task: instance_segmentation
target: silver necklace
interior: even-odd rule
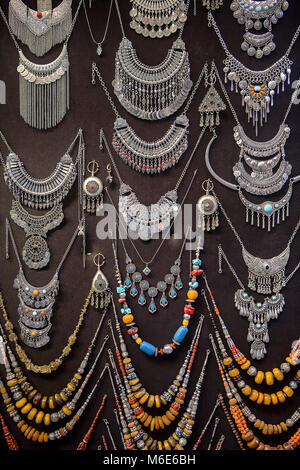
[[[6,238],[7,242],[6,247],[6,258],[9,259],[8,242],[8,236],[11,239],[19,267],[19,271],[14,281],[14,286],[18,291],[19,305],[18,309],[19,317],[19,323],[21,331],[21,338],[26,345],[33,348],[39,348],[44,346],[49,342],[50,338],[48,334],[52,326],[51,319],[54,305],[59,288],[59,272],[72,247],[74,242],[78,235],[80,228],[80,224],[76,229],[65,251],[52,279],[44,286],[38,287],[31,285],[26,278],[22,266],[17,247],[9,221],[6,218]]]
[[[62,0],[57,7],[52,9],[52,0],[37,0],[37,11],[33,10],[27,7],[22,0],[10,0],[9,5],[9,24],[13,33],[23,44],[27,45],[30,51],[37,56],[41,56],[47,53],[52,47],[63,42],[66,38],[72,26],[72,0]]]
[[[237,22],[245,27],[245,32],[241,46],[242,51],[247,52],[248,55],[255,58],[260,59],[264,56],[268,56],[271,52],[275,50],[276,46],[273,40],[274,36],[272,32],[272,26],[277,24],[278,20],[282,18],[289,5],[288,1],[284,0],[265,0],[261,1],[253,0],[248,0],[247,2],[240,0],[233,0],[230,7]],[[263,33],[257,34],[257,32],[262,30],[264,27],[267,31]]]
[[[267,121],[268,115],[273,104],[273,100],[276,90],[278,94],[280,90],[284,91],[286,80],[288,85],[290,84],[291,68],[292,62],[289,58],[290,53],[300,33],[300,26],[298,26],[294,35],[286,52],[280,59],[267,69],[263,70],[254,71],[247,68],[230,53],[211,12],[208,12],[209,26],[213,26],[226,55],[224,62],[225,84],[228,79],[231,83],[231,91],[235,90],[240,93],[242,100],[242,104],[245,108],[246,113],[250,122],[251,119],[257,131],[259,122],[261,126]]]
[[[132,188],[122,180],[105,137],[103,130],[100,131],[100,149],[102,149],[102,139],[104,143],[120,183],[119,194],[119,211],[129,231],[136,233],[143,240],[149,240],[162,231],[167,230],[174,219],[177,215],[180,207],[177,202],[178,196],[178,189],[187,171],[193,157],[207,127],[203,127],[192,152],[174,188],[169,191],[160,197],[159,201],[154,204],[147,206],[141,203]]]
[[[75,25],[79,12],[83,0],[80,0],[79,4],[73,19],[72,24],[59,55],[55,60],[47,64],[37,64],[27,59],[17,43],[12,30],[1,7],[0,12],[5,23],[12,38],[19,55],[19,63],[17,70],[19,77],[19,90],[20,114],[26,123],[32,127],[43,130],[54,127],[60,123],[65,116],[69,108],[69,63],[67,46]]]
[[[106,24],[105,29],[102,40],[101,41],[97,41],[94,37],[91,27],[87,11],[85,2],[83,2],[83,5],[85,13],[87,23],[90,35],[91,38],[93,42],[97,47],[96,51],[99,56],[102,55],[103,47],[102,47],[107,35],[108,30],[111,16],[112,8],[112,7],[114,0],[110,0],[110,5]]]
[[[143,64],[137,56],[136,50],[128,39],[125,34],[119,7],[117,0],[115,0],[116,7],[123,37],[116,54],[115,63],[115,76],[112,83],[114,91],[121,105],[130,113],[139,118],[149,120],[158,120],[172,115],[180,108],[186,99],[192,87],[193,83],[190,78],[190,72],[189,57],[182,39],[181,39],[183,28],[179,32],[178,38],[173,44],[163,62],[155,66],[150,66]],[[189,5],[190,0],[187,0],[187,10]]]
[[[238,192],[240,199],[246,210],[246,222],[253,224],[255,220],[258,227],[265,228],[269,231],[277,224],[284,220],[289,214],[289,202],[292,196],[293,184],[300,180],[300,175],[292,178],[288,178],[291,172],[291,165],[285,159],[285,153],[284,146],[290,134],[290,129],[286,122],[293,103],[293,96],[291,99],[283,120],[276,135],[268,141],[261,142],[255,141],[249,138],[241,125],[224,86],[221,80],[215,64],[213,64],[212,71],[218,79],[223,92],[237,124],[234,128],[234,138],[237,144],[241,149],[238,163],[233,166],[233,173],[238,184],[233,184],[220,177],[213,169],[210,160],[210,151],[212,144],[217,137],[215,129],[212,129],[213,133],[212,138],[207,147],[205,155],[205,160],[208,170],[213,177],[222,184],[227,187]],[[250,194],[266,196],[279,191],[284,185],[289,180],[289,186],[285,195],[276,201],[265,200],[257,204],[249,200],[243,193],[243,189]],[[244,162],[252,169],[251,173],[247,173]],[[272,170],[280,162],[279,168],[274,174]]]
[[[95,85],[97,77],[112,108],[116,117],[112,141],[114,149],[122,160],[126,164],[136,171],[147,175],[154,175],[165,171],[173,167],[180,159],[188,147],[188,143],[189,121],[186,114],[202,80],[207,66],[206,63],[201,71],[183,111],[173,122],[164,136],[157,140],[148,142],[139,137],[125,119],[121,117],[116,108],[99,70],[96,64],[92,63],[92,84]]]
[[[187,12],[188,8],[187,3],[183,0],[131,0],[132,4],[129,14],[132,19],[129,26],[138,34],[142,34],[144,37],[157,38],[167,37],[181,29],[187,18]]]
[[[270,297],[265,297],[263,301],[256,301],[253,296],[248,294],[245,287],[237,275],[235,270],[229,261],[220,244],[218,248],[219,270],[220,275],[222,272],[222,258],[225,261],[240,287],[234,294],[234,303],[241,316],[247,318],[249,323],[247,337],[247,341],[251,343],[250,353],[252,358],[257,360],[261,360],[267,352],[266,345],[270,340],[268,324],[271,320],[277,319],[280,313],[282,313],[285,303],[284,297],[281,293],[277,292]],[[300,262],[286,279],[284,285],[286,285],[300,267]],[[268,260],[263,260],[256,258],[260,266],[267,261],[270,266],[273,264]],[[276,264],[279,269],[279,267],[276,261],[272,267],[275,268]],[[253,256],[251,263],[255,260]]]

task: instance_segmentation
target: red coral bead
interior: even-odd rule
[[[36,16],[39,18],[42,18],[43,16],[44,15],[40,12],[37,12]]]
[[[193,315],[195,310],[195,308],[190,306],[191,305],[185,305],[184,309],[184,313],[186,314]]]
[[[138,332],[138,328],[136,327],[134,328],[132,328],[128,330],[128,334],[133,335],[137,333]]]
[[[203,272],[203,270],[194,270],[191,272],[191,276],[196,276],[196,277],[201,275]]]

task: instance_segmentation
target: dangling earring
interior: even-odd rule
[[[113,179],[111,165],[109,164],[107,164],[106,170],[107,168],[107,173],[106,180],[108,184],[112,184],[113,183]]]
[[[93,279],[91,290],[92,288],[91,304],[95,309],[100,310],[108,307],[111,301],[111,292],[108,281],[106,277],[99,268],[104,265],[105,261],[105,256],[101,253],[97,253],[94,258],[94,263],[97,267],[97,271]]]
[[[102,207],[103,203],[103,184],[101,180],[94,175],[99,171],[99,165],[94,159],[88,163],[87,167],[87,171],[92,175],[84,180],[83,185],[83,208],[89,213],[96,213],[98,209]]]
[[[197,208],[203,220],[203,224],[201,224],[204,230],[208,231],[216,229],[219,225],[219,221],[218,204],[216,199],[213,195],[209,194],[213,189],[213,182],[209,179],[202,182],[202,189],[207,193],[198,199]]]
[[[200,127],[208,126],[212,127],[212,126],[220,124],[219,113],[226,110],[226,106],[224,102],[215,88],[214,85],[216,82],[216,77],[215,73],[211,70],[210,74],[206,76],[205,81],[206,87],[210,86],[198,109],[200,113]],[[214,64],[212,64],[212,69],[213,69]]]

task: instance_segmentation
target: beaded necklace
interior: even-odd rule
[[[127,395],[128,401],[137,419],[152,431],[155,429],[163,429],[171,424],[175,419],[185,401],[190,374],[196,353],[204,316],[201,317],[198,325],[188,353],[179,373],[168,390],[160,395],[153,395],[148,393],[142,386],[129,357],[123,337],[119,334],[121,349],[126,355],[122,361],[114,335],[113,329],[111,328],[112,335],[116,350],[116,354],[123,379],[128,382],[131,391]],[[169,405],[169,409],[161,416],[152,416],[144,411],[143,404],[148,408],[154,407],[159,408],[164,405]]]
[[[76,449],[77,450],[85,450],[87,449],[87,445],[90,439],[92,433],[94,429],[96,423],[99,417],[104,406],[106,401],[107,395],[104,395],[103,397],[99,408],[88,431],[85,435],[83,439],[78,445]]]
[[[128,356],[126,345],[122,334],[120,324],[118,321],[114,301],[113,303],[113,307],[116,323],[115,328],[119,337],[120,343],[120,351],[118,347],[110,319],[108,323],[110,327],[113,340],[115,347],[115,351],[121,372],[123,376],[128,378],[132,393],[138,401],[140,405],[144,405],[148,408],[158,408],[169,403],[178,391],[178,388],[183,379],[186,369],[190,370],[197,350],[199,335],[200,337],[204,317],[201,315],[195,334],[185,359],[177,374],[176,378],[166,391],[165,391],[159,395],[150,394],[143,386],[134,370],[134,368],[131,360]],[[121,351],[127,356],[122,361]]]
[[[198,241],[198,245],[195,252],[195,257],[192,262],[193,268],[190,274],[191,279],[189,283],[189,290],[187,293],[187,302],[184,308],[184,317],[181,326],[176,331],[170,344],[166,344],[161,348],[157,347],[141,338],[138,334],[138,328],[134,320],[134,317],[126,301],[126,289],[122,281],[119,265],[117,257],[117,252],[114,243],[112,243],[115,261],[115,277],[118,285],[117,288],[117,292],[119,296],[118,302],[121,306],[122,321],[128,328],[128,333],[139,347],[142,352],[150,356],[159,357],[166,355],[170,355],[181,343],[184,339],[188,331],[189,320],[195,311],[193,304],[198,297],[197,289],[199,285],[196,278],[201,275],[203,271],[200,267],[203,263],[199,258],[201,247]]]
[[[19,450],[19,448],[18,444],[16,440],[10,431],[6,423],[2,414],[0,414],[0,416],[1,426],[3,431],[4,437],[7,443],[8,449],[11,450]]]
[[[59,411],[48,413],[44,413],[42,406],[39,409],[36,402],[31,403],[30,398],[36,390],[31,393],[28,398],[21,396],[22,394],[20,386],[19,386],[16,374],[11,370],[11,366],[9,360],[9,354],[7,355],[4,341],[0,343],[0,350],[3,356],[6,373],[6,381],[15,405],[11,405],[11,402],[7,403],[7,410],[11,417],[15,417],[15,410],[19,408],[23,416],[27,415],[27,419],[31,422],[35,421],[38,425],[42,423],[47,426],[58,421],[63,419],[67,416],[71,415],[75,408],[77,402],[81,395],[93,372],[103,351],[105,345],[109,337],[105,337],[101,347],[90,369],[81,385],[81,386],[71,401],[67,402],[65,398],[65,403]],[[72,391],[75,391],[75,387],[71,386]],[[79,381],[81,376],[77,375]]]
[[[4,302],[3,294],[0,291],[0,308],[2,311],[3,318],[5,322],[4,327],[8,334],[8,338],[11,343],[14,343],[16,352],[20,360],[25,365],[26,369],[36,373],[49,374],[57,370],[62,364],[64,359],[70,354],[73,347],[77,340],[77,335],[85,317],[90,303],[93,292],[93,289],[91,289],[82,307],[77,324],[72,334],[68,338],[66,346],[62,350],[60,356],[47,364],[41,365],[34,364],[20,345],[12,323],[9,319]]]
[[[5,403],[6,408],[13,407],[14,409],[11,411],[6,410],[16,423],[21,432],[23,433],[27,440],[32,440],[33,442],[37,442],[41,443],[50,441],[54,441],[61,438],[66,436],[72,430],[75,425],[79,420],[82,414],[85,410],[93,395],[99,383],[103,376],[105,371],[108,369],[108,365],[106,364],[92,390],[85,401],[78,410],[64,426],[50,432],[50,433],[38,430],[26,422],[15,408],[14,405],[10,405],[11,398],[8,394],[4,385],[0,379],[0,391],[2,398],[4,405]],[[72,415],[72,412],[68,414]]]
[[[120,395],[124,410],[125,418],[121,411],[120,418],[122,425],[122,430],[125,444],[127,449],[131,450],[135,448],[142,450],[172,450],[173,447],[177,450],[183,450],[187,443],[188,439],[192,433],[193,426],[195,422],[194,419],[197,413],[198,403],[204,378],[207,363],[210,352],[208,349],[206,355],[199,378],[196,384],[194,393],[185,412],[179,422],[174,433],[163,441],[156,440],[143,430],[141,425],[138,422],[133,413],[127,398],[125,389],[122,383],[111,353],[110,360],[115,376],[116,383],[118,384]],[[130,387],[125,377],[124,379],[125,387],[130,394]],[[121,407],[120,402],[116,400],[118,409]],[[113,385],[115,398],[117,395],[114,385]]]
[[[285,374],[290,373],[291,367],[295,367],[299,364],[300,350],[300,339],[293,342],[292,348],[289,354],[281,364],[279,368],[277,367],[270,371],[264,372],[260,370],[258,372],[255,367],[251,365],[251,361],[241,352],[232,339],[218,308],[215,300],[205,275],[204,274],[204,279],[214,310],[215,314],[218,319],[229,349],[236,363],[240,365],[241,369],[246,371],[249,376],[254,378],[255,383],[260,384],[264,382],[264,380],[267,385],[272,386],[275,380],[282,382]],[[215,329],[217,329],[209,308],[208,304],[207,304],[210,317]],[[300,380],[300,374],[298,370],[296,377]]]
[[[242,440],[246,442],[249,449],[258,450],[294,450],[300,443],[300,426],[289,440],[282,444],[275,447],[265,444],[256,437],[252,431],[248,428],[245,415],[241,407],[238,399],[239,395],[238,394],[233,397],[232,391],[236,390],[228,375],[226,373],[221,361],[220,360],[211,334],[210,337],[218,365],[219,370],[222,378],[224,387],[229,401],[230,409],[231,414]],[[281,422],[278,428],[278,432],[280,434]],[[267,429],[265,433],[263,430],[264,435],[268,433]]]
[[[90,356],[94,347],[105,316],[105,313],[100,321],[94,336],[88,348],[86,353],[81,362],[76,372],[64,388],[60,391],[48,397],[35,388],[23,373],[8,343],[7,343],[5,334],[1,324],[0,325],[0,331],[3,337],[7,351],[16,379],[7,379],[9,381],[13,380],[14,383],[17,379],[17,384],[13,383],[10,385],[17,389],[12,391],[14,399],[18,400],[22,400],[24,394],[28,397],[23,399],[26,400],[32,402],[34,406],[38,405],[44,410],[48,408],[53,411],[57,406],[60,406],[70,398],[78,387],[82,378]],[[1,341],[2,339],[0,335],[0,351],[2,346]],[[4,364],[7,366],[8,363]]]

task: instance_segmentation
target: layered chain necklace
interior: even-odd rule
[[[123,218],[129,231],[136,233],[143,240],[149,240],[162,231],[168,229],[175,218],[178,214],[180,207],[177,203],[178,195],[178,189],[187,171],[193,157],[207,127],[203,127],[192,152],[174,188],[161,197],[157,203],[147,206],[141,203],[132,188],[122,180],[102,129],[100,133],[100,148],[102,148],[102,141],[103,141],[112,163],[120,183],[119,194],[119,211]],[[188,192],[196,173],[196,170],[189,186]]]
[[[183,27],[181,28],[177,39],[172,45],[165,59],[159,65],[153,66],[144,65],[137,56],[136,50],[126,36],[125,33],[117,0],[115,0],[116,7],[123,36],[116,55],[115,64],[115,76],[112,83],[114,92],[122,106],[130,113],[139,118],[149,120],[158,120],[172,115],[180,108],[186,99],[191,89],[193,84],[190,78],[190,70],[189,57],[182,39]],[[187,10],[189,5],[189,0],[187,2]]]
[[[18,291],[19,305],[18,309],[19,317],[19,324],[21,331],[21,338],[26,345],[33,348],[40,348],[44,346],[49,342],[50,338],[48,334],[52,326],[51,319],[54,305],[59,288],[59,272],[72,247],[74,242],[78,235],[79,226],[76,228],[57,268],[54,275],[46,285],[39,287],[31,285],[26,279],[21,262],[11,227],[9,222],[6,218],[6,223],[7,233],[11,238],[14,250],[19,266],[19,272],[14,281],[14,286]],[[7,248],[7,258],[9,257]]]
[[[33,269],[40,269],[46,266],[50,259],[50,252],[46,240],[47,232],[60,225],[64,217],[62,202],[69,192],[78,174],[79,189],[83,178],[83,172],[85,156],[85,148],[82,130],[80,130],[65,154],[61,158],[54,171],[47,177],[43,179],[37,179],[28,174],[19,156],[11,149],[0,130],[0,136],[10,152],[5,160],[0,156],[4,171],[4,179],[15,199],[12,203],[12,208],[10,212],[12,220],[24,230],[26,235],[26,241],[22,253],[23,259],[27,266]],[[45,215],[34,215],[27,211],[23,205],[38,211],[51,208]],[[81,191],[78,191],[78,219],[82,220],[82,198]],[[79,141],[77,157],[75,163],[69,154],[77,141]]]
[[[160,38],[167,37],[181,29],[187,18],[188,3],[183,0],[156,0],[152,1],[146,0],[131,0],[132,4],[129,14],[132,19],[129,26],[138,34],[142,34],[144,37],[155,38]]]
[[[79,12],[83,0],[80,1],[61,51],[58,57],[50,63],[46,64],[37,64],[27,59],[18,44],[11,28],[1,7],[0,12],[5,23],[12,38],[19,55],[19,63],[17,70],[19,77],[19,90],[20,114],[26,123],[32,127],[43,130],[54,127],[60,123],[65,116],[69,108],[69,63],[67,46],[75,25]]]
[[[11,29],[14,34],[23,44],[27,45],[30,51],[37,56],[41,56],[45,54],[56,45],[62,43],[66,38],[72,26],[72,0],[63,0],[56,8],[52,8],[52,0],[37,0],[37,11],[27,7],[22,0],[10,0],[9,5],[9,24]]]
[[[248,319],[249,325],[247,337],[247,341],[251,343],[250,353],[253,358],[259,360],[263,358],[266,353],[266,345],[269,341],[268,323],[272,319],[277,319],[278,315],[283,311],[285,301],[283,296],[280,292],[286,285],[300,267],[300,262],[286,278],[285,270],[290,254],[290,247],[298,231],[300,224],[299,220],[288,242],[286,248],[278,255],[268,259],[262,259],[253,255],[246,250],[243,243],[216,194],[214,194],[221,210],[242,249],[242,257],[248,269],[248,288],[260,294],[272,294],[271,298],[266,296],[263,302],[255,301],[253,297],[248,294],[245,287],[237,275],[221,247],[219,247],[219,273],[222,273],[222,259],[225,260],[240,287],[235,293],[234,297],[235,305],[241,315]]]
[[[231,83],[231,92],[235,88],[236,92],[239,92],[242,98],[242,104],[245,108],[248,120],[252,120],[257,132],[258,122],[262,126],[267,120],[268,115],[273,104],[273,99],[277,89],[277,94],[280,90],[284,91],[286,81],[290,85],[291,68],[292,62],[289,58],[292,49],[300,33],[300,25],[297,29],[285,54],[276,62],[271,66],[264,70],[254,71],[247,68],[230,53],[227,47],[211,12],[208,12],[209,26],[213,26],[226,55],[224,62],[225,84],[228,79]]]
[[[285,149],[286,142],[290,135],[290,129],[286,122],[293,103],[293,96],[291,99],[283,120],[277,132],[274,137],[267,141],[255,141],[247,136],[239,120],[220,77],[215,64],[213,64],[213,73],[218,79],[223,92],[237,125],[233,128],[234,134],[234,139],[240,150],[239,160],[233,167],[233,174],[236,180],[237,184],[233,184],[218,175],[212,167],[210,160],[210,151],[212,144],[217,137],[216,131],[212,128],[213,134],[212,138],[207,147],[205,155],[205,159],[208,170],[213,177],[223,185],[238,192],[240,200],[245,208],[246,212],[246,221],[252,224],[256,221],[257,226],[269,231],[286,218],[289,214],[289,204],[293,191],[293,185],[300,180],[300,175],[289,178],[292,168],[291,164],[286,160]],[[259,203],[254,203],[246,197],[243,191],[256,196],[267,196],[277,192],[282,189],[288,181],[289,183],[286,193],[278,200],[274,201],[266,200]],[[249,173],[246,168],[253,170]]]
[[[246,52],[250,57],[254,57],[260,59],[271,54],[271,52],[275,50],[276,46],[273,40],[274,36],[272,32],[272,26],[277,24],[278,20],[282,18],[289,5],[288,1],[284,0],[266,0],[260,1],[254,0],[250,0],[246,2],[242,0],[233,0],[230,6],[234,17],[240,25],[244,25],[245,29],[245,32],[241,46],[242,51]],[[264,27],[266,32],[258,34]]]

